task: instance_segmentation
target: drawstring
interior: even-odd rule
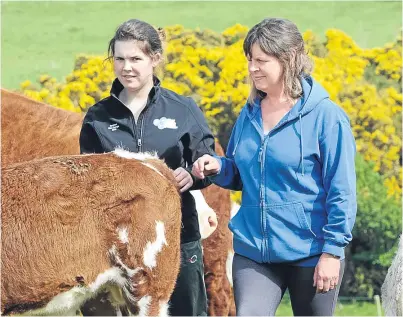
[[[300,112],[299,114],[300,132],[300,142],[301,160],[301,167],[302,171],[301,171],[302,176],[304,176],[304,159],[303,144],[303,140],[302,123],[302,116]]]

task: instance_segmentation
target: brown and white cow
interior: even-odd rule
[[[2,151],[1,155],[3,167],[13,163],[49,156],[79,153],[79,132],[81,127],[83,116],[79,114],[65,111],[30,99],[22,95],[1,89],[1,99],[2,103],[1,112],[2,131],[1,140]],[[214,230],[210,225],[208,220],[211,216],[215,222],[213,210],[217,214],[218,222],[218,227],[214,234],[203,242],[205,277],[209,306],[209,315],[235,315],[231,286],[227,280],[231,276],[230,272],[232,263],[232,237],[227,226],[230,215],[231,204],[229,191],[212,185],[202,191],[203,195],[196,191],[192,192],[195,198],[199,216],[199,221],[203,238],[207,238]],[[221,147],[216,142],[216,150],[219,155],[224,155]],[[207,200],[208,205],[203,202],[203,197]]]
[[[159,159],[141,156],[121,150],[114,153],[52,157],[11,165],[2,169],[1,236],[2,247],[1,262],[1,300],[2,314],[20,313],[28,310],[28,315],[75,315],[85,301],[108,289],[113,296],[111,301],[115,306],[126,305],[130,313],[141,315],[167,315],[168,301],[173,290],[179,269],[180,253],[180,227],[181,211],[180,198],[171,170]]]

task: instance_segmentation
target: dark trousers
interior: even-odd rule
[[[207,298],[204,280],[203,257],[200,240],[181,244],[181,265],[179,274],[174,291],[171,297],[169,305],[169,314],[173,316],[207,316]]]
[[[292,308],[295,316],[331,316],[333,315],[344,271],[345,263],[343,259],[341,262],[338,287],[325,293],[316,293],[316,287],[313,287],[313,279],[315,267],[307,267],[293,266],[285,264],[269,264],[265,263],[261,264],[242,256],[235,254],[233,262],[233,271],[234,291],[236,306],[237,316],[274,316],[276,311],[287,288],[290,294]]]

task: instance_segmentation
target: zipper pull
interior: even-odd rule
[[[141,139],[138,139],[137,144],[139,148],[140,148],[142,144]]]
[[[262,162],[263,148],[262,146],[259,151],[258,162]]]

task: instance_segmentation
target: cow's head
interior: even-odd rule
[[[196,207],[198,214],[199,227],[201,236],[202,239],[206,239],[216,230],[218,223],[217,216],[215,212],[207,203],[201,191],[199,189],[194,191],[190,191],[194,198],[196,203]]]

